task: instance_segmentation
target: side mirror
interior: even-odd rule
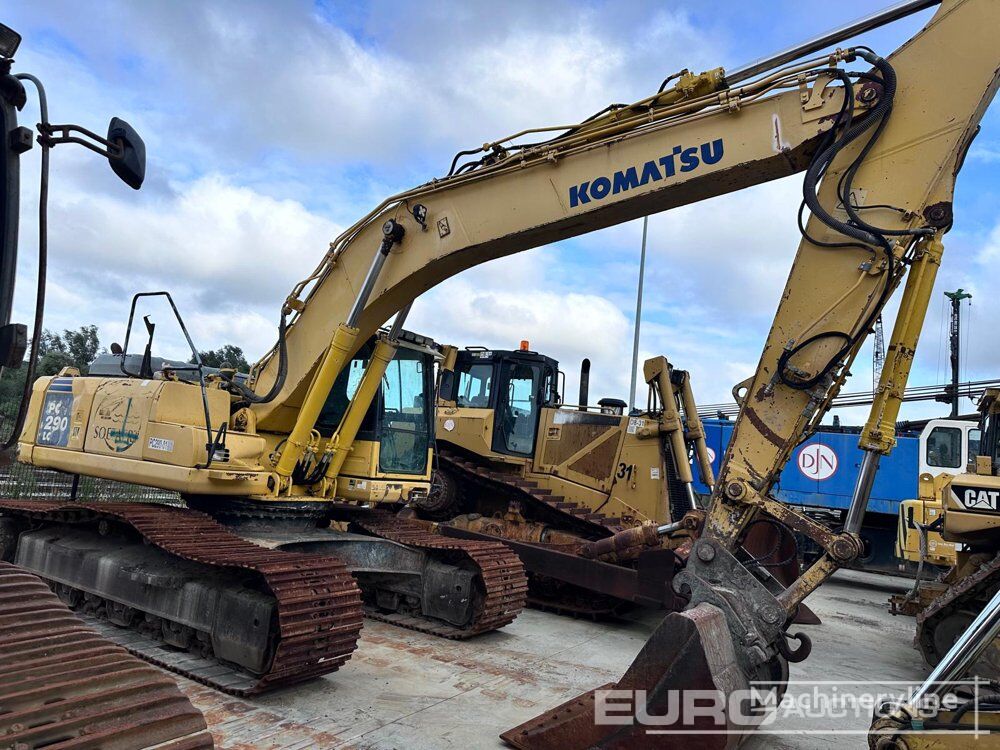
[[[109,153],[108,157],[111,168],[120,179],[135,190],[140,188],[144,180],[146,159],[144,142],[131,125],[122,119],[115,117],[110,120],[107,136],[107,141],[119,149],[120,153]]]

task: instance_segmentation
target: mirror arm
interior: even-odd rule
[[[40,134],[38,141],[43,145],[51,147],[64,143],[75,143],[83,146],[109,159],[117,159],[123,157],[123,148],[120,141],[111,142],[87,129],[74,124],[65,124],[55,125],[48,123],[39,123],[37,127]],[[100,146],[82,138],[71,134],[73,133],[78,133],[97,142]]]

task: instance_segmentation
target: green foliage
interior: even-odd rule
[[[61,335],[44,329],[39,342],[39,359],[36,371],[36,377],[56,374],[65,367],[70,366],[78,368],[82,374],[87,374],[90,364],[96,356],[100,348],[97,325],[85,325],[74,331],[64,330]],[[0,383],[0,438],[8,438],[8,432],[16,417],[22,397],[28,366],[26,361],[18,368],[4,368]]]
[[[224,366],[236,369],[239,372],[245,373],[249,372],[250,367],[241,348],[230,344],[227,344],[217,349],[198,352],[204,366],[216,368],[221,368]],[[193,357],[190,363],[194,363]]]
[[[60,334],[44,330],[38,347],[40,354],[38,369],[38,375],[55,375],[62,367],[71,366],[78,368],[82,374],[87,374],[91,363],[95,358],[100,348],[97,325],[85,325],[75,331],[65,330]]]

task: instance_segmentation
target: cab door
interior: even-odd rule
[[[554,380],[552,369],[543,363],[509,359],[501,362],[499,376],[497,380],[497,394],[492,449],[498,453],[527,457],[533,455],[541,408],[548,400]]]

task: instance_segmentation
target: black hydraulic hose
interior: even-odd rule
[[[0,448],[2,452],[8,451],[17,443],[25,422],[32,389],[34,382],[41,338],[46,292],[47,268],[47,207],[49,176],[49,157],[50,147],[44,139],[39,139],[41,149],[41,156],[38,229],[39,233],[37,282],[35,312],[26,377],[15,423],[11,434]],[[28,80],[38,89],[40,118],[43,126],[48,125],[48,114],[47,101],[44,88],[40,80],[31,74],[22,73],[15,76],[19,79]]]
[[[971,710],[977,707],[982,708],[989,706],[993,711],[1000,702],[1000,694],[994,692],[990,693],[985,693],[967,701],[958,708],[953,715],[950,721],[951,724],[959,724],[964,716]]]
[[[841,233],[868,245],[884,246],[885,239],[866,229],[841,221],[828,212],[819,200],[816,190],[820,178],[834,158],[848,145],[870,128],[873,122],[879,123],[872,139],[868,142],[856,161],[857,166],[874,145],[885,123],[885,119],[892,110],[892,99],[895,94],[895,74],[888,62],[865,51],[859,51],[859,55],[877,67],[885,75],[889,74],[889,78],[885,79],[883,95],[869,115],[846,129],[841,137],[819,154],[807,168],[803,185],[803,197],[811,212],[817,216],[823,223]],[[849,189],[851,182],[847,182],[844,187]]]
[[[267,403],[275,399],[284,385],[287,375],[288,360],[287,355],[287,323],[286,312],[282,308],[278,332],[278,372],[275,380],[270,390],[262,396],[257,394],[245,385],[234,380],[230,382],[230,388],[236,390],[242,398],[241,404],[244,405]]]
[[[853,335],[844,332],[832,331],[814,335],[783,352],[778,361],[778,376],[785,385],[798,390],[807,390],[817,385],[841,359],[845,357],[867,332],[890,295],[896,271],[896,260],[886,235],[923,235],[934,231],[929,229],[886,230],[867,223],[860,219],[850,200],[850,190],[855,174],[883,131],[892,109],[896,88],[896,74],[888,62],[867,48],[856,48],[857,55],[872,64],[882,76],[883,96],[866,118],[848,126],[841,136],[818,154],[807,169],[803,185],[803,200],[814,215],[830,228],[867,246],[875,246],[881,249],[886,260],[885,281],[875,307]],[[872,135],[838,183],[838,197],[845,207],[851,220],[845,223],[832,215],[820,204],[816,191],[819,180],[835,157],[848,145],[871,127],[873,121],[878,123]],[[846,342],[815,376],[804,381],[792,380],[786,373],[789,359],[807,346],[825,338],[842,338]],[[816,243],[822,246],[839,246],[828,243]],[[800,221],[804,237],[812,241],[805,232]]]

